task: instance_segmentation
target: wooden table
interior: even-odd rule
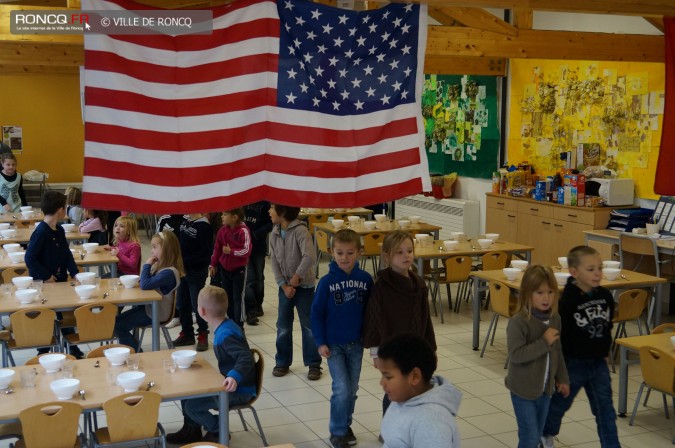
[[[365,208],[361,207],[357,208],[340,209],[345,211],[339,211],[334,208],[301,208],[299,218],[305,218],[311,215],[327,215],[332,216],[336,214],[346,215],[354,215],[368,217],[372,217],[372,211]]]
[[[587,246],[591,241],[613,245],[618,245],[621,232],[616,230],[608,229],[602,229],[600,230],[594,230],[584,231]],[[654,324],[655,326],[660,324],[663,305],[663,302],[669,300],[670,285],[666,281],[657,286],[655,293],[656,299],[654,306]],[[675,258],[675,239],[657,239],[656,242],[660,254],[668,255]],[[663,269],[661,273],[663,274]]]
[[[670,340],[673,333],[667,333],[638,336],[617,339],[616,342],[620,347],[619,385],[618,414],[621,418],[626,416],[627,406],[628,368],[629,364],[639,364],[639,358],[629,360],[628,357],[629,352],[639,352],[640,348],[644,346],[651,346],[662,350],[671,356],[675,358],[675,349]]]
[[[152,351],[159,350],[159,303],[162,297],[156,290],[143,290],[138,287],[132,288],[125,288],[120,284],[116,290],[110,290],[110,279],[102,279],[99,288],[91,299],[81,300],[69,282],[51,283],[43,283],[42,297],[48,300],[43,304],[39,302],[28,304],[22,304],[12,295],[0,297],[0,315],[8,315],[16,311],[39,307],[46,307],[58,312],[73,310],[83,305],[104,301],[113,303],[121,307],[129,305],[139,305],[150,304],[152,308]],[[3,352],[3,366],[7,365],[6,357]],[[102,297],[105,292],[110,293],[106,299]]]
[[[75,252],[74,257],[76,265],[84,267],[87,269],[93,266],[103,266],[108,265],[110,268],[112,277],[117,277],[117,268],[118,258],[110,253],[112,252],[100,248],[97,252],[85,254],[83,258]],[[13,263],[6,253],[4,251],[0,251],[0,271],[10,268],[26,268],[25,262],[17,263]]]
[[[490,271],[475,271],[471,274],[475,280],[473,296],[474,305],[474,320],[473,349],[478,350],[479,341],[480,319],[480,303],[479,290],[477,287],[479,281],[484,289],[488,282],[497,281],[502,282],[511,289],[516,290],[520,290],[520,283],[522,279],[522,273],[513,281],[507,279],[502,270],[494,270]],[[600,285],[608,289],[621,289],[640,288],[647,287],[652,288],[665,282],[665,279],[649,275],[627,270],[622,270],[622,274],[626,276],[626,280],[620,277],[616,280],[611,281],[604,278],[601,280]],[[560,292],[564,289],[564,285],[559,285]]]
[[[16,236],[12,238],[4,238],[0,237],[0,244],[23,243],[28,243],[30,240],[30,238],[35,229],[36,228],[32,227],[28,228],[16,228]],[[82,241],[86,242],[89,238],[90,234],[88,233],[70,232],[66,232],[65,234],[67,241]]]
[[[222,387],[223,375],[199,354],[195,363],[189,369],[177,369],[175,373],[165,372],[163,365],[163,360],[171,357],[171,350],[141,353],[139,370],[146,373],[145,384],[150,381],[154,381],[155,385],[151,390],[161,395],[163,401],[173,401],[208,396],[218,396],[219,400],[220,443],[227,445],[229,437],[229,427],[228,416],[229,408],[228,395]],[[18,415],[22,410],[38,404],[57,400],[50,388],[50,382],[58,378],[58,374],[47,373],[41,365],[13,367],[16,373],[10,386],[14,389],[14,393],[3,397],[0,401],[0,421],[5,422],[18,421]],[[82,406],[85,412],[94,412],[102,410],[103,403],[125,392],[120,386],[111,384],[108,375],[109,371],[120,373],[127,371],[126,367],[112,367],[105,358],[74,360],[74,377],[81,381],[80,388],[86,392],[86,399],[82,401],[77,393],[70,401]],[[37,369],[36,388],[22,388],[20,384],[20,371]],[[100,367],[95,367],[96,361],[100,361]]]
[[[20,212],[11,213],[7,212],[3,213],[0,213],[0,222],[3,223],[20,224],[18,225],[26,226],[31,223],[41,221],[44,219],[44,215],[39,208],[33,208],[34,214],[31,218],[23,218]]]

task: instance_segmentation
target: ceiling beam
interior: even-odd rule
[[[0,42],[0,66],[6,66],[11,65],[19,67],[28,66],[47,66],[76,67],[84,64],[84,52],[82,44],[69,43],[17,42],[6,42]]]
[[[428,15],[442,25],[453,26],[457,24],[455,19],[444,12],[443,11],[444,8],[440,8],[430,7],[428,10]]]
[[[434,8],[444,15],[450,17],[465,26],[515,36],[517,36],[518,31],[514,26],[507,23],[503,20],[484,10],[479,8],[448,7]]]
[[[657,62],[664,62],[665,54],[665,42],[663,36],[630,35],[602,33],[530,30],[520,30],[517,37],[466,27],[429,26],[426,55],[498,58],[514,58],[564,59]]]
[[[519,29],[533,29],[533,10],[520,8],[515,8],[512,12],[512,22],[515,27]]]
[[[429,74],[450,74],[496,76],[506,76],[506,72],[507,60],[502,58],[453,57],[427,55],[425,58],[424,73]]]
[[[649,17],[644,17],[644,19],[660,31],[664,33],[665,33],[665,27],[663,17],[659,18]]]

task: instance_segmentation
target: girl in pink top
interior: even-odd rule
[[[222,217],[223,225],[217,233],[214,249],[209,268],[209,275],[213,277],[219,274],[222,285],[230,299],[228,305],[227,316],[242,327],[246,316],[244,300],[244,289],[246,281],[246,269],[252,248],[250,230],[243,221],[245,217],[243,207],[223,212]]]
[[[107,221],[107,214],[104,210],[85,209],[84,214],[86,219],[79,226],[80,233],[89,233],[90,235],[88,242],[93,243],[99,243],[100,245],[104,245],[108,243],[107,238],[107,233],[105,225]]]
[[[137,223],[135,219],[128,216],[121,216],[115,221],[113,229],[113,240],[112,245],[105,245],[104,250],[110,250],[112,255],[118,257],[118,271],[120,275],[129,275],[131,274],[138,275],[140,271],[141,251],[141,247],[137,233]]]

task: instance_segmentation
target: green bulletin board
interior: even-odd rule
[[[498,155],[500,142],[498,117],[497,78],[485,76],[449,75],[426,75],[422,103],[425,126],[425,144],[431,173],[444,174],[455,172],[462,176],[478,178],[491,178],[492,174],[498,167]]]

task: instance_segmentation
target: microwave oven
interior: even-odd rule
[[[586,196],[598,196],[604,199],[606,205],[611,206],[633,205],[634,201],[634,183],[633,179],[627,178],[616,179],[594,178],[589,178],[586,183]]]

